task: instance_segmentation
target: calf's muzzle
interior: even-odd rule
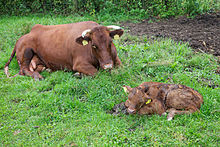
[[[133,114],[135,113],[135,110],[133,109],[128,108],[128,110],[127,108],[128,113]]]

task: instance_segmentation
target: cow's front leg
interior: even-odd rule
[[[97,70],[93,65],[86,63],[84,64],[78,64],[74,65],[73,70],[79,72],[80,75],[83,74],[87,75],[92,76],[97,72]]]
[[[114,62],[114,66],[117,67],[118,67],[122,64],[118,56],[117,56]]]
[[[116,48],[114,44],[112,42],[112,46],[111,51],[113,56],[112,57],[114,64],[115,67],[119,67],[121,64],[121,62],[118,56]]]

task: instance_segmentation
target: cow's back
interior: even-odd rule
[[[93,28],[94,27],[99,25],[98,23],[91,21],[83,21],[85,22],[80,22],[67,24],[53,25],[45,25],[37,24],[33,26],[30,33],[33,33],[37,35],[40,34],[45,33],[54,34],[52,33],[58,30],[64,30],[62,31],[68,34],[72,32],[75,38],[81,35],[81,34],[84,30]]]
[[[86,22],[82,22],[69,24],[53,25],[40,25],[38,24],[34,26],[29,34],[35,38],[36,47],[34,49],[38,56],[43,60],[47,67],[55,70],[62,69],[68,69],[72,70],[73,63],[75,62],[80,55],[84,56],[85,60],[88,51],[88,47],[80,45],[74,40],[81,35],[84,30],[93,28],[94,27],[99,25],[95,22],[89,21]]]

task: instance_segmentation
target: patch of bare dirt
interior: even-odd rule
[[[124,114],[128,114],[127,111],[127,109],[125,105],[125,102],[121,102],[121,103],[115,105],[109,113],[115,115]]]
[[[129,29],[129,33],[132,35],[141,36],[146,35],[149,37],[166,37],[171,38],[176,41],[188,42],[191,47],[197,51],[201,52],[210,53],[216,56],[220,56],[220,12],[217,13],[205,14],[197,16],[194,18],[188,18],[184,16],[177,18],[171,18],[166,20],[162,20],[158,22],[156,22],[150,23],[149,19],[147,20],[143,20],[143,21],[139,23],[135,23],[127,22],[122,23],[122,26]]]

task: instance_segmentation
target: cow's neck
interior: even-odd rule
[[[96,58],[92,52],[92,49],[90,47],[89,51],[89,55],[91,58],[91,64],[97,68],[101,67],[100,66],[98,59]]]

